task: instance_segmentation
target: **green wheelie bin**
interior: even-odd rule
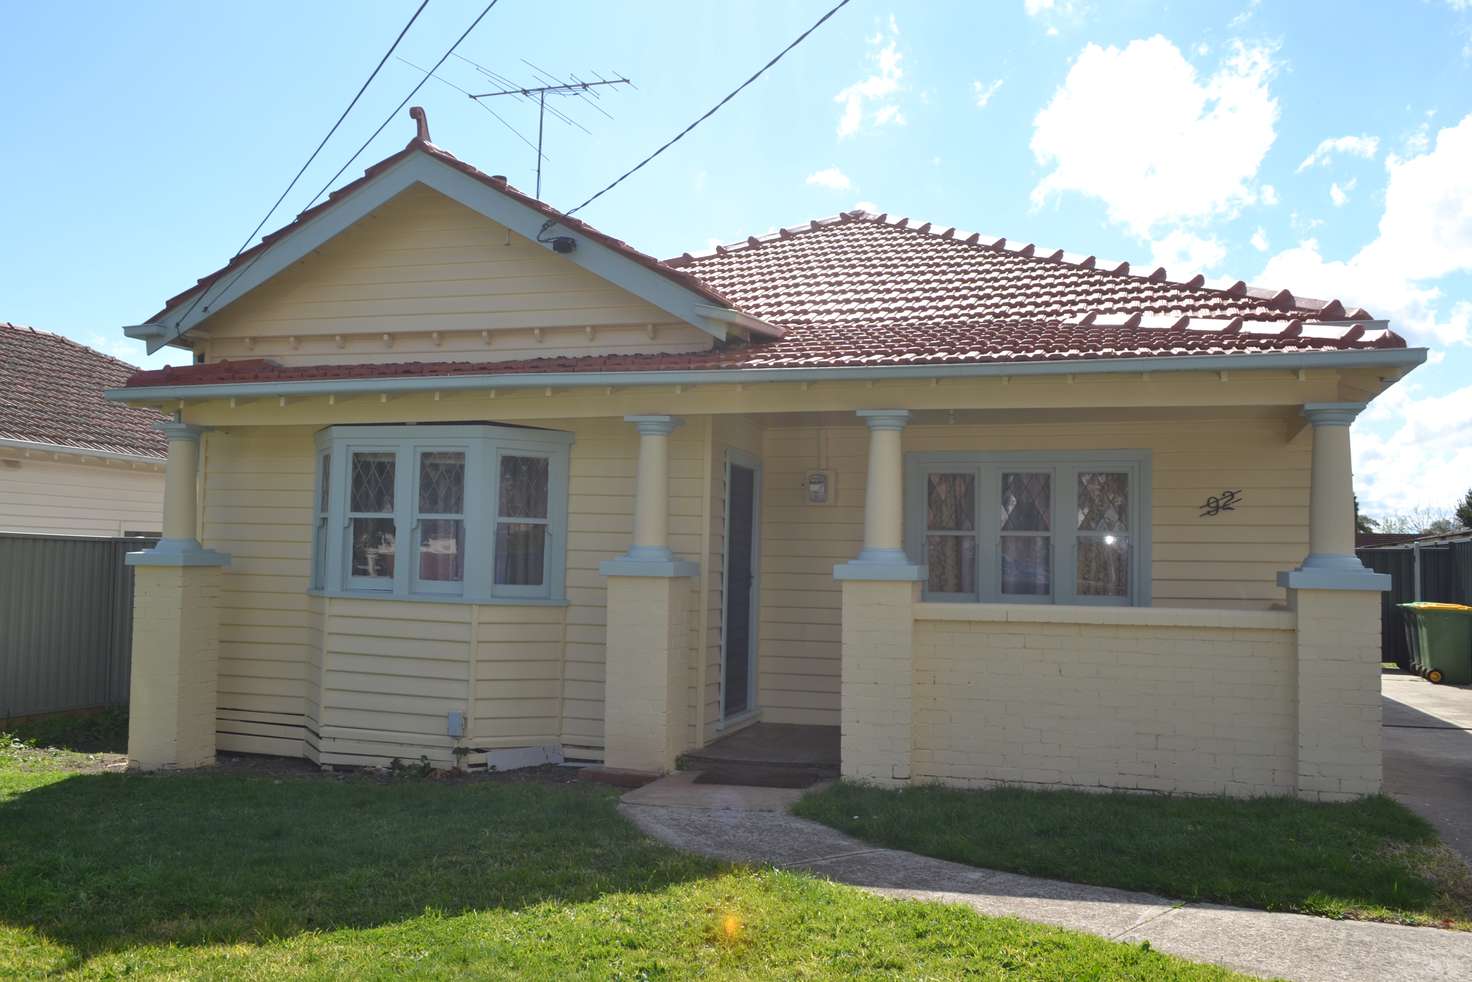
[[[1446,603],[1418,602],[1403,605],[1415,626],[1417,657],[1423,675],[1432,683],[1463,684],[1472,683],[1472,606]]]

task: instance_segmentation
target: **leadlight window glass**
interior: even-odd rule
[[[394,514],[395,487],[397,460],[393,451],[356,452],[352,456],[349,499],[349,513],[351,544],[351,576],[356,581],[367,581],[361,585],[391,588],[395,568],[397,525]]]
[[[484,600],[562,600],[565,556],[559,544],[566,524],[569,434],[529,428],[471,424],[459,425],[333,427],[319,432],[312,586],[330,592]],[[406,548],[399,563],[399,544]]]
[[[1078,473],[1077,504],[1078,556],[1076,574],[1076,591],[1080,596],[1127,597],[1130,587],[1129,552],[1130,548],[1129,509],[1129,474],[1121,472],[1082,471]]]
[[[532,586],[542,584],[545,575],[544,560],[547,544],[547,529],[549,462],[545,457],[506,455],[501,457],[495,556],[495,583],[507,586]]]
[[[948,453],[915,454],[907,458],[906,511],[906,547],[913,559],[929,567],[923,595],[932,600],[1034,603],[1121,604],[1149,602],[1137,592],[1148,577],[1140,568],[1148,559],[1148,495],[1139,486],[1148,458],[1145,451],[1099,451],[1070,460],[1069,455],[1033,452],[1016,455]]]
[[[931,473],[926,476],[926,547],[929,570],[928,588],[931,593],[963,595],[976,593],[976,566],[977,546],[976,523],[976,474],[964,473]]]
[[[419,557],[418,578],[426,584],[463,582],[464,577],[465,544],[464,499],[465,495],[466,455],[463,451],[422,451],[419,456],[417,519]]]
[[[1051,474],[1046,472],[1002,472],[999,518],[1001,531],[999,556],[1001,577],[1001,592],[1005,595],[1046,596],[1052,592],[1051,548],[1052,483]]]

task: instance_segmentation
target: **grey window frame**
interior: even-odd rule
[[[330,459],[327,521],[314,523],[312,592],[333,596],[481,603],[566,604],[566,550],[570,453],[573,434],[527,427],[478,424],[337,425],[318,431],[313,507],[316,519],[322,496],[322,457]],[[494,583],[495,533],[499,507],[499,462],[502,455],[543,457],[548,460],[548,505],[544,583],[536,586],[498,586]],[[459,583],[419,580],[419,469],[422,452],[464,452],[466,461],[463,513],[465,546],[464,579]],[[395,454],[395,574],[388,583],[352,576],[348,478],[353,452],[391,452]],[[319,539],[324,530],[328,538],[324,549]],[[326,556],[326,569],[320,568],[319,556]]]
[[[927,510],[926,479],[933,473],[974,473],[976,489],[977,592],[969,594],[933,593],[922,583],[922,599],[932,602],[1047,604],[1095,606],[1148,606],[1152,603],[1151,560],[1152,475],[1150,450],[1140,449],[1083,451],[957,451],[905,454],[905,549],[912,563],[926,563]],[[1129,475],[1129,589],[1127,597],[1090,596],[1077,594],[1077,541],[1095,534],[1077,530],[1078,473],[1109,472]],[[1051,473],[1051,593],[1044,596],[1000,593],[1000,510],[1001,476],[1004,472]]]
[[[320,590],[325,584],[327,561],[326,551],[329,542],[330,504],[328,496],[334,483],[332,471],[333,459],[331,449],[319,447],[314,458],[314,475],[312,565],[311,588]]]

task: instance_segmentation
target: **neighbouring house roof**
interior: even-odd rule
[[[856,211],[661,262],[558,211],[420,138],[285,227],[199,283],[205,287],[411,152],[428,153],[556,222],[559,228],[597,240],[708,299],[777,329],[771,337],[754,333],[749,342],[726,341],[700,353],[576,356],[476,363],[441,362],[283,367],[259,360],[189,366],[138,373],[130,386],[438,375],[911,366],[1334,351],[1406,347],[1405,341],[1362,308],[1237,284],[1209,287],[1201,276],[1172,281],[1164,268],[1133,271],[1128,263],[1102,264],[1093,257],[1073,256],[904,219]],[[166,310],[193,294],[196,287],[170,300]]]
[[[162,459],[166,457],[167,441],[152,425],[163,418],[155,411],[129,407],[104,399],[103,391],[124,385],[137,370],[134,366],[55,334],[0,321],[0,440]]]

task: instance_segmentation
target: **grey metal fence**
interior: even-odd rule
[[[1463,541],[1422,546],[1418,551],[1403,545],[1359,550],[1358,557],[1374,571],[1391,574],[1392,588],[1382,595],[1382,660],[1395,663],[1402,668],[1409,668],[1409,654],[1403,613],[1396,605],[1417,600],[1472,605],[1472,542]],[[1417,592],[1419,558],[1419,596]]]
[[[98,538],[0,533],[0,719],[103,706],[122,705],[128,701],[131,653],[133,573],[124,560],[125,553],[149,547],[153,541],[135,538]]]

